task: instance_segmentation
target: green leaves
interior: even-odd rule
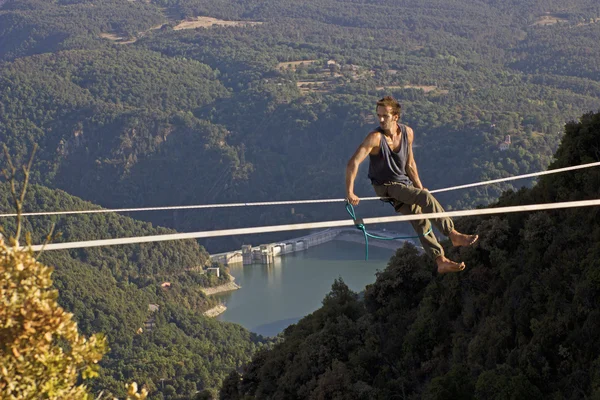
[[[77,384],[80,369],[84,379],[95,377],[99,368],[97,364],[107,350],[106,341],[102,335],[94,335],[87,338],[80,335],[71,314],[65,312],[56,302],[57,292],[51,288],[51,269],[39,263],[27,252],[8,248],[0,240],[0,298],[2,302],[0,309],[0,363],[3,367],[0,379],[0,397],[5,398],[26,399],[40,396],[51,399],[81,399],[87,397],[87,387]]]

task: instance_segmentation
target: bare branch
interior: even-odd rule
[[[23,204],[27,187],[28,185],[30,174],[32,167],[35,154],[39,145],[35,144],[34,145],[29,161],[27,165],[23,167],[23,170],[25,177],[21,194],[20,199],[21,206]]]
[[[23,217],[22,216],[22,208],[24,200],[35,153],[37,149],[37,144],[34,145],[31,156],[27,165],[22,168],[25,176],[20,194],[17,193],[17,169],[13,163],[8,148],[4,143],[3,148],[7,164],[8,164],[8,169],[3,170],[2,172],[10,184],[10,190],[16,211],[16,232],[14,238],[10,238],[11,245],[15,247],[19,247],[19,239],[21,234]]]
[[[39,258],[42,254],[44,250],[46,245],[51,242],[57,237],[61,234],[60,233],[53,237],[53,235],[56,225],[57,224],[53,223],[50,228],[50,230],[45,239],[39,252],[37,253],[36,258]]]

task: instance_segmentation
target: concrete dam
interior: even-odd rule
[[[280,242],[258,245],[260,246],[243,245],[241,249],[212,255],[210,256],[212,261],[227,265],[241,264],[245,265],[256,264],[273,264],[274,258],[282,255],[299,251],[304,251],[310,247],[334,240],[339,240],[355,242],[364,245],[364,237],[361,231],[354,228],[334,228],[312,233],[308,235]],[[401,247],[406,239],[384,240],[369,239],[369,246],[373,246],[394,249]],[[386,237],[401,235],[395,232],[369,231],[369,233]]]

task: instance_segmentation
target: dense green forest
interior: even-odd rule
[[[468,271],[450,276],[435,276],[429,260],[411,245],[399,249],[386,268],[360,297],[339,280],[334,283],[321,308],[285,330],[282,343],[256,355],[240,374],[233,370],[221,390],[221,399],[433,399],[582,399],[599,397],[600,348],[595,338],[599,329],[598,298],[599,211],[595,208],[471,218],[460,221],[461,229],[480,234],[480,245],[449,253],[466,261]],[[583,171],[543,177],[533,189],[506,192],[494,206],[498,206],[594,199],[600,196],[600,174],[596,168]],[[550,167],[558,168],[597,160],[600,146],[600,117],[600,113],[584,115],[580,123],[571,123]]]
[[[32,172],[33,187],[24,211],[106,207],[131,207],[343,197],[345,163],[375,123],[374,106],[376,99],[391,93],[403,103],[402,121],[415,128],[415,154],[424,186],[432,189],[542,170],[552,163],[567,123],[600,108],[600,7],[596,0],[467,0],[382,1],[168,0],[0,0],[0,142],[6,145],[16,164],[23,164],[35,143],[39,146]],[[173,243],[43,253],[41,260],[55,266],[55,284],[61,291],[60,303],[73,312],[85,334],[105,331],[112,346],[96,388],[123,392],[120,382],[132,378],[149,386],[152,398],[188,398],[197,391],[213,390],[231,369],[242,365],[264,341],[238,327],[200,318],[199,312],[213,305],[196,288],[219,283],[188,268],[208,263],[208,253],[195,242]],[[37,244],[55,221],[62,240],[79,240],[210,229],[346,218],[343,206],[288,207],[134,214],[148,223],[108,214],[51,219],[29,218],[25,224]],[[438,293],[422,268],[426,262],[411,249],[403,249],[362,300],[347,300],[350,320],[361,324],[376,308],[381,328],[404,323],[385,319],[387,307],[404,307],[404,297],[373,304],[375,291],[400,284],[383,278],[390,274],[414,276],[414,304],[457,306],[459,289],[469,291],[490,274],[502,271],[504,282],[518,278],[517,261],[541,259],[530,247],[514,254],[515,243],[509,240],[504,248],[488,250],[504,268],[476,268],[465,278],[434,280]],[[472,385],[481,370],[445,341],[442,328],[454,323],[443,308],[439,321],[413,310],[405,316],[437,339],[390,364],[387,370],[366,371],[357,393],[430,393],[429,385],[468,371],[465,384]],[[531,182],[518,182],[439,196],[447,208],[468,208],[494,203],[503,192]],[[504,347],[489,359],[510,369],[486,369],[491,384],[521,386],[523,368]],[[547,222],[518,219],[477,221],[473,227],[499,224],[498,236],[519,235]],[[206,239],[200,242],[210,253],[239,247],[242,243],[279,240],[279,236]],[[557,191],[543,179],[534,190],[503,196],[501,202],[531,201]],[[304,322],[291,329],[284,345],[297,346],[295,332],[319,328],[318,322]],[[139,336],[137,329],[149,320],[148,303],[162,305],[153,316],[156,328]],[[341,361],[330,368],[320,386],[333,382],[349,367]],[[499,304],[486,299],[481,306],[497,319],[508,318]],[[353,298],[339,281],[326,304]],[[598,159],[594,152],[568,161],[564,149],[556,161],[568,165]],[[365,170],[361,170],[356,194],[372,196]],[[359,212],[364,216],[389,213],[389,209],[364,205]],[[411,377],[395,378],[397,372],[411,369],[416,359],[424,362]],[[9,211],[8,193],[5,185],[0,192],[2,210]],[[331,321],[321,310],[306,321]],[[562,341],[565,362],[577,358]],[[262,369],[260,354],[247,372]],[[523,378],[538,388],[538,378],[528,373]],[[448,351],[455,352],[458,361],[449,368]],[[158,288],[163,280],[175,283],[169,291]],[[256,396],[258,385],[239,390]],[[468,257],[479,257],[489,239]],[[512,142],[506,150],[499,147],[509,134]],[[591,383],[583,382],[581,391],[592,394]],[[2,225],[9,234],[15,226],[3,219]],[[416,335],[402,346],[416,346]],[[557,393],[550,385],[541,394]],[[472,319],[465,334],[474,333]],[[375,339],[345,320],[367,338]],[[335,321],[327,329],[342,329]]]
[[[225,283],[229,276],[225,270],[220,278],[205,273],[204,268],[211,265],[208,255],[194,240],[73,250],[45,251],[38,255],[39,260],[54,267],[53,281],[60,294],[58,303],[74,314],[81,333],[88,335],[99,332],[106,334],[111,351],[102,360],[101,377],[90,383],[96,392],[109,391],[122,398],[125,392],[124,383],[134,381],[147,386],[153,398],[187,399],[199,392],[213,393],[231,368],[240,367],[259,348],[269,343],[237,325],[217,322],[200,314],[217,304],[205,296],[199,288]],[[45,217],[27,217],[23,223],[23,229],[31,234],[33,243],[42,243],[54,224],[55,242],[172,233],[169,229],[155,228],[149,223],[114,214],[89,214],[81,216]],[[39,186],[31,186],[27,192],[24,204],[33,211],[51,208],[95,209],[99,207],[58,190],[52,190]],[[0,210],[2,214],[13,211],[9,185],[3,182],[0,186]],[[4,236],[12,236],[15,227],[13,219],[2,218]],[[169,288],[161,287],[163,282],[170,282]],[[157,310],[151,309],[150,305],[158,306]]]
[[[107,207],[142,206],[334,197],[342,197],[344,164],[373,124],[373,102],[384,94],[398,96],[404,108],[403,120],[416,130],[416,155],[426,187],[433,188],[543,170],[560,141],[563,124],[597,108],[600,91],[599,55],[600,10],[594,1],[579,0],[566,8],[559,1],[521,1],[508,4],[493,1],[431,0],[419,3],[314,0],[310,2],[163,0],[146,2],[10,0],[0,10],[0,140],[8,144],[12,154],[23,157],[34,142],[40,144],[34,182],[55,187]],[[142,218],[183,231],[322,219],[326,216],[343,216],[343,209],[308,208],[291,215],[289,208],[268,211],[187,212],[140,214]],[[448,208],[466,208],[494,201],[502,191],[528,183],[518,183],[441,196]],[[193,25],[204,15],[238,25],[181,30],[182,21]],[[249,238],[224,238],[202,242],[212,251],[233,249]],[[361,196],[372,192],[363,174],[357,186]],[[502,152],[498,146],[510,134],[511,148]]]

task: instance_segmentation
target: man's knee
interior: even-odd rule
[[[425,190],[421,190],[421,191],[417,196],[417,204],[423,208],[427,207],[431,205],[435,202],[435,198],[433,196],[430,192]]]

